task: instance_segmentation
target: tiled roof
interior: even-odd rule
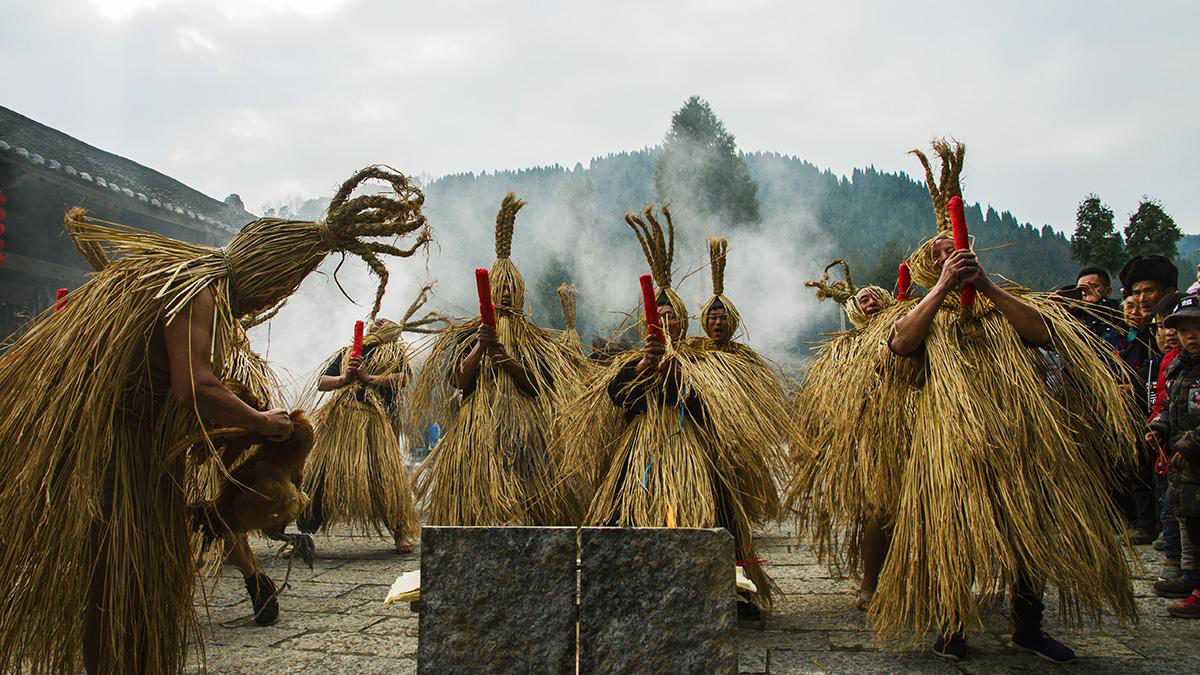
[[[0,156],[7,155],[49,171],[58,172],[73,179],[93,184],[124,196],[176,214],[203,222],[229,233],[235,233],[257,217],[242,208],[214,199],[164,174],[120,156],[104,151],[0,105]]]

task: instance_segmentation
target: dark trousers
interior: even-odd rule
[[[1013,635],[1023,637],[1036,637],[1041,635],[1044,606],[1042,601],[1043,593],[1042,584],[1036,583],[1022,574],[1015,587],[1011,589],[1011,609],[1014,626]]]
[[[1011,606],[1014,628],[1014,635],[1036,637],[1041,635],[1044,606],[1042,601],[1043,589],[1041,585],[1035,583],[1023,576],[1013,590]]]
[[[1160,510],[1154,483],[1154,472],[1155,454],[1145,447],[1141,447],[1136,465],[1131,467],[1129,482],[1130,491],[1132,496],[1134,509],[1133,527],[1154,534],[1158,533],[1161,527],[1159,516]]]
[[[309,506],[297,519],[297,525],[301,533],[310,534],[314,534],[320,529],[324,521],[324,516],[322,500],[323,490],[323,481],[318,484],[316,489],[311,497]]]

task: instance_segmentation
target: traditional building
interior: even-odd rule
[[[74,288],[85,281],[89,268],[75,250],[61,223],[66,209],[79,205],[97,218],[156,232],[181,240],[219,246],[256,216],[246,211],[238,195],[232,193],[224,202],[215,200],[153,169],[94,147],[0,105],[0,192],[4,210],[0,271],[0,339],[11,334],[30,318],[54,303],[56,288]]]

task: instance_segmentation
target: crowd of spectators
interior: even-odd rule
[[[1114,375],[1136,403],[1137,422],[1147,428],[1132,460],[1120,469],[1113,496],[1128,525],[1130,539],[1137,545],[1153,544],[1162,554],[1162,565],[1153,591],[1161,597],[1179,600],[1167,607],[1171,615],[1186,618],[1200,618],[1200,578],[1194,547],[1200,536],[1200,295],[1200,269],[1185,293],[1179,291],[1179,272],[1173,263],[1163,255],[1136,256],[1123,267],[1119,275],[1121,302],[1114,301],[1111,275],[1104,269],[1091,267],[1080,270],[1075,284],[1058,292],[1083,302],[1084,311],[1074,313],[1096,337],[1116,355],[1124,367],[1115,369]]]

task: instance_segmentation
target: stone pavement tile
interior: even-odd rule
[[[781,580],[820,580],[833,578],[827,567],[821,565],[804,563],[800,564],[779,566],[777,570],[774,565],[767,565],[766,569],[770,577],[777,582]],[[848,586],[854,586],[855,582],[849,579],[843,579]]]
[[[960,673],[958,669],[931,654],[927,655],[881,652],[804,652],[779,649],[768,651],[768,672],[773,674],[812,673],[869,673],[892,672],[919,673]]]
[[[858,631],[829,631],[828,636],[829,643],[832,650],[881,651],[888,651],[887,647],[876,641],[874,633],[866,630]]]
[[[383,585],[389,588],[395,577],[405,572],[419,569],[419,560],[411,560],[389,565],[385,564],[380,564],[369,570],[357,569],[344,567],[324,572],[314,577],[315,581],[324,582]]]
[[[386,597],[394,578],[388,580],[386,584],[382,584],[377,582],[369,584],[359,584],[341,596],[339,596],[349,600],[368,601],[373,601],[378,603],[382,606],[383,601]],[[407,604],[402,605],[393,605],[394,610],[402,607],[407,608]]]
[[[777,578],[773,577],[781,590],[786,594],[805,594],[820,593],[829,594],[842,593],[853,594],[857,586],[853,581],[847,579],[817,578]]]
[[[337,654],[367,656],[381,656],[395,658],[417,658],[417,639],[391,635],[380,635],[361,632],[334,631],[303,632],[275,646],[283,652],[295,650],[320,652],[324,654]]]
[[[340,673],[351,673],[366,675],[407,674],[416,672],[416,661],[410,658],[378,657],[367,658],[356,656],[297,651],[263,650],[251,648],[230,648],[220,653],[208,654],[208,673],[224,673],[244,675],[298,675]],[[188,673],[199,673],[199,667],[188,668]]]
[[[797,651],[828,651],[830,647],[829,634],[819,631],[783,632],[785,631],[747,629],[739,628],[737,635],[737,642],[740,647],[761,647],[771,649],[783,649]]]
[[[384,601],[388,587],[383,587],[378,593],[365,600],[360,597],[346,600],[356,603],[348,611],[355,614],[360,614],[378,617],[403,618],[410,618],[415,621],[419,618],[419,614],[411,611],[409,603],[404,602],[385,605]]]
[[[766,647],[746,646],[739,644],[738,657],[738,673],[757,674],[763,674],[767,673],[766,666],[767,651]]]
[[[211,651],[219,651],[222,646],[263,648],[275,645],[306,632],[307,628],[296,623],[284,625],[282,620],[274,626],[261,627],[254,624],[247,618],[247,622],[238,622],[238,626],[226,628],[217,623],[212,624],[202,623],[204,645]]]
[[[332,614],[351,612],[361,601],[335,597],[302,597],[289,594],[292,589],[288,588],[278,599],[281,613],[288,612]]]
[[[866,615],[853,607],[853,593],[848,590],[843,593],[835,594],[812,594],[794,593],[776,602],[776,606],[767,617],[767,627],[775,630],[796,631],[811,630],[863,630],[866,625]]]
[[[418,620],[415,614],[410,618],[389,618],[377,619],[376,622],[363,629],[363,632],[375,634],[395,636],[417,638],[419,633]]]

